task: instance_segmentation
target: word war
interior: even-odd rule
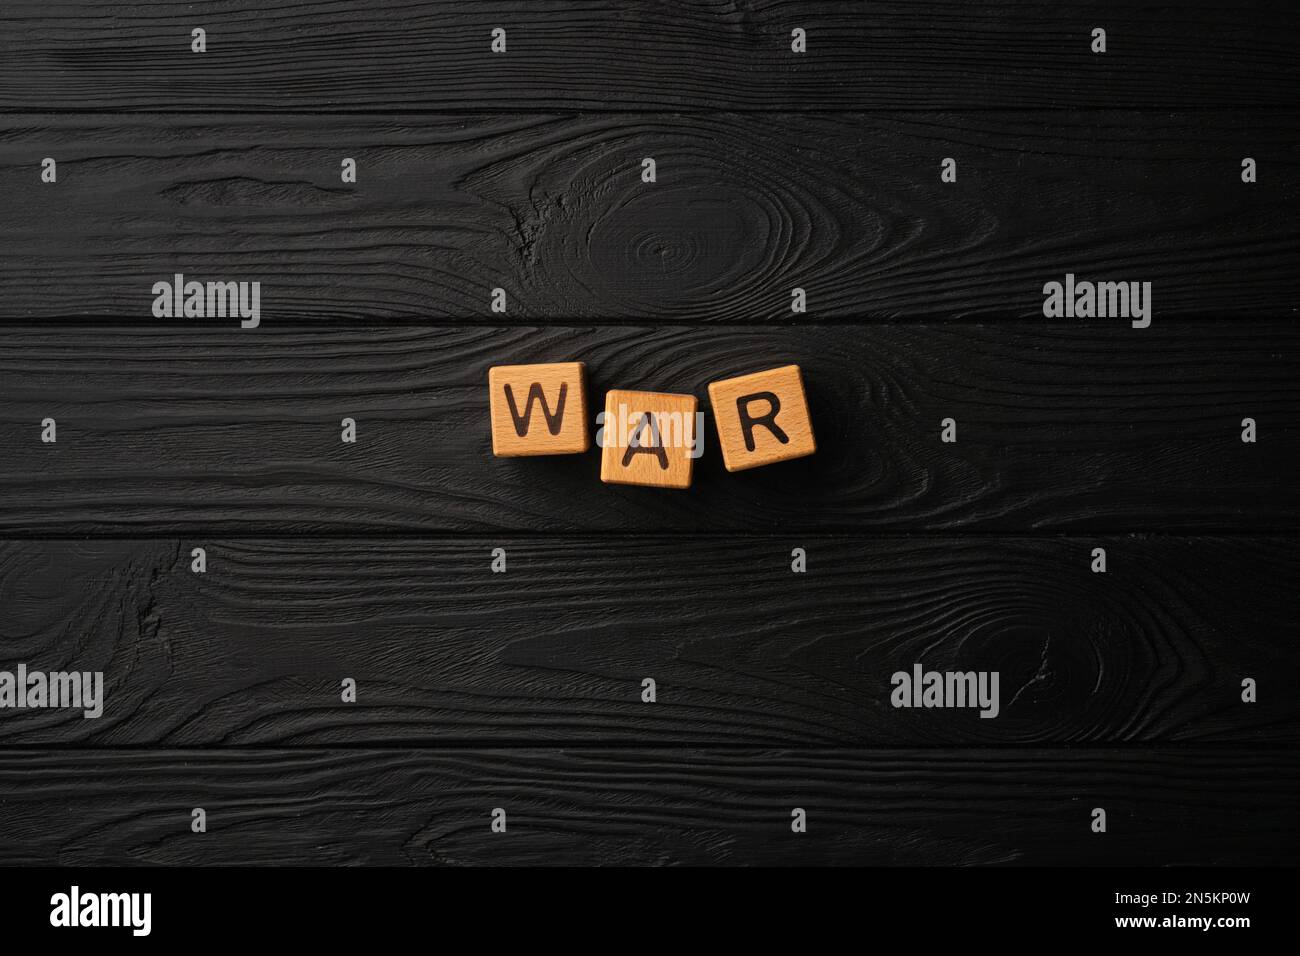
[[[601,449],[601,479],[604,483],[682,489],[691,487],[694,460],[703,454],[704,417],[693,395],[613,389],[606,393],[604,408],[596,417],[597,443]],[[493,454],[498,457],[580,454],[590,449],[586,423],[585,366],[580,362],[498,366],[489,369],[489,401]],[[735,472],[812,455],[817,451],[800,367],[791,365],[709,383],[708,387],[726,469]]]

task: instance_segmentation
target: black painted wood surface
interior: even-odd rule
[[[1092,4],[734,0],[127,3],[15,0],[0,12],[0,665],[105,670],[109,700],[100,721],[60,711],[0,711],[0,863],[1290,864],[1300,846],[1295,628],[1300,538],[1298,331],[1300,8],[1274,1]],[[601,486],[594,455],[512,462],[490,458],[485,377],[490,364],[586,360],[594,395],[614,386],[697,393],[715,378],[797,361],[809,386],[819,453],[788,465],[728,476],[710,447],[689,494]],[[912,664],[1002,672],[1001,716],[888,707],[889,673]],[[262,328],[151,316],[152,284],[179,271],[191,278],[263,282]],[[1153,327],[1042,318],[1042,285],[1064,276],[1153,282]],[[508,53],[489,52],[491,27],[508,29]],[[358,444],[339,442],[342,417],[358,420]],[[359,681],[357,704],[338,700],[343,676]],[[208,53],[188,52],[195,26],[208,30]],[[808,30],[808,53],[790,53],[792,28]],[[358,159],[358,183],[340,182],[342,158]],[[790,313],[791,288],[807,290],[808,313]],[[791,833],[791,808],[808,810],[808,833]],[[492,808],[508,810],[508,833],[489,831]],[[42,158],[58,160],[58,183],[40,182]],[[792,548],[808,550],[808,573],[790,572]],[[493,547],[508,550],[507,573],[489,571]],[[1092,28],[1107,29],[1107,53],[1089,51]],[[208,811],[208,833],[191,832],[192,808]],[[1091,573],[1092,548],[1107,549],[1107,573]],[[658,680],[656,703],[640,701],[642,678]],[[190,571],[192,548],[207,549],[208,571]],[[958,161],[957,183],[939,180],[944,157]],[[39,441],[44,418],[57,419],[57,443]],[[644,157],[657,159],[657,183],[640,181]],[[1240,700],[1245,677],[1258,680],[1258,703]],[[945,417],[957,420],[957,443],[939,441]],[[1257,160],[1258,182],[1241,182],[1243,158]],[[1257,421],[1258,442],[1240,441],[1243,418]]]
[[[400,749],[74,750],[0,751],[0,800],[5,808],[7,860],[18,863],[365,864],[851,864],[1215,865],[1249,860],[1260,865],[1291,865],[1300,842],[1293,797],[1300,786],[1300,759],[1293,748],[995,750],[894,750]],[[1091,809],[1109,806],[1107,834],[1089,832]],[[207,812],[208,832],[191,833],[191,811],[198,806]],[[791,810],[808,811],[808,832],[791,833]],[[490,832],[490,812],[506,810],[506,833]]]
[[[855,0],[503,0],[343,3],[326,0],[243,0],[198,6],[179,0],[107,4],[84,0],[8,0],[0,10],[0,109],[309,111],[316,112],[461,109],[798,109],[1174,107],[1294,106],[1299,88],[1300,14],[1285,0],[1188,1],[1174,5],[1141,0],[1095,0],[1084,7],[1045,0],[860,2]],[[207,53],[191,54],[191,30],[207,29]],[[494,27],[507,29],[507,53],[489,52]],[[807,30],[807,54],[791,53],[791,30]],[[1091,53],[1092,29],[1107,29],[1107,53]]]
[[[193,327],[12,329],[0,341],[0,438],[7,455],[0,481],[0,528],[9,535],[391,533],[466,531],[667,531],[1034,530],[1270,532],[1300,530],[1300,378],[1300,327],[1289,321],[1253,321],[1248,333],[1232,323],[1156,322],[1144,331],[1122,322],[765,328],[578,328],[226,330]],[[599,483],[597,450],[582,456],[502,460],[491,457],[486,380],[490,364],[585,360],[596,408],[610,386],[689,392],[706,404],[710,380],[792,362],[803,366],[819,448],[815,457],[741,474],[725,473],[709,420],[692,490],[683,494]],[[357,421],[357,443],[340,442],[342,418]],[[57,421],[57,444],[40,442],[42,420]],[[1257,421],[1258,442],[1240,441],[1245,417]],[[956,443],[940,440],[944,418],[957,421]]]
[[[1156,322],[1189,316],[1244,320],[1297,315],[1300,198],[1300,113],[1227,110],[1175,113],[1151,111],[778,114],[531,114],[364,118],[21,115],[0,117],[0,186],[6,201],[6,226],[0,237],[0,321],[93,317],[104,323],[152,322],[153,284],[182,271],[188,278],[261,281],[263,324],[335,321],[508,324],[520,321],[789,322],[973,317],[1043,321],[1043,284],[1072,273],[1089,280],[1151,281]],[[58,162],[58,183],[41,182],[41,159]],[[345,156],[358,161],[356,184],[340,181]],[[641,182],[641,161],[656,159],[657,183]],[[795,287],[807,292],[807,314],[790,311]],[[1258,182],[1240,181],[1245,157],[1257,161]],[[943,159],[957,161],[957,182],[940,181]],[[506,314],[490,311],[495,287],[507,292]]]
[[[0,625],[0,668],[104,670],[105,716],[86,721],[79,711],[8,711],[0,725],[2,745],[187,746],[415,744],[429,746],[580,745],[742,747],[919,746],[1199,742],[1288,743],[1300,724],[1295,626],[1300,543],[1295,537],[962,537],[531,538],[10,541],[0,545],[7,611]],[[999,716],[987,720],[972,709],[896,709],[890,705],[891,675],[917,663],[938,671],[999,670]],[[341,703],[341,683],[348,676],[357,682],[356,704]],[[1241,702],[1241,681],[1258,681],[1258,703]],[[791,573],[791,548],[804,548],[808,571]],[[507,572],[491,573],[491,552],[506,549]],[[191,572],[193,547],[206,550],[206,573]],[[1096,546],[1106,549],[1107,572],[1090,571]],[[655,703],[642,702],[642,680],[656,683]]]

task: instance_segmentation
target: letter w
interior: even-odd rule
[[[561,383],[557,405],[554,413],[551,412],[540,383],[534,382],[529,387],[524,413],[520,414],[510,384],[505,384],[504,390],[516,431],[519,437],[524,437],[529,429],[534,401],[540,404],[551,436],[558,435],[561,429],[567,393],[567,383]]]

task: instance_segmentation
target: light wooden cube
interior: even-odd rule
[[[502,457],[578,454],[591,448],[585,391],[585,365],[579,362],[566,363],[496,366],[489,369],[490,414],[494,455]]]
[[[691,395],[616,390],[611,390],[606,395],[601,468],[601,480],[608,483],[670,488],[688,488],[691,484],[694,459],[702,447],[702,437],[696,423],[697,399]]]
[[[725,467],[734,472],[811,455],[817,450],[800,369],[797,365],[790,365],[710,383],[708,387]]]

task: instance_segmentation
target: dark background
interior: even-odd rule
[[[0,11],[0,668],[104,670],[105,717],[55,710],[0,712],[0,862],[12,864],[262,863],[1277,864],[1300,850],[1298,591],[1300,576],[1298,241],[1300,12],[1293,3],[797,2],[115,3],[16,0]],[[595,408],[607,387],[694,392],[706,406],[708,381],[793,362],[804,368],[819,449],[816,457],[741,474],[726,474],[712,436],[688,493],[601,485],[596,455],[511,461],[491,457],[486,382],[489,365],[584,360]],[[1001,716],[889,707],[889,674],[912,666],[1001,671]],[[262,281],[262,328],[241,332],[236,320],[153,319],[153,282],[186,278]],[[1154,321],[1042,319],[1042,285],[1064,277],[1153,282]],[[789,313],[792,287],[807,289],[808,314]],[[494,26],[507,28],[508,53],[488,52]],[[808,833],[790,832],[790,808],[807,809]],[[357,184],[340,183],[341,158],[358,160]],[[342,417],[357,419],[358,443],[339,442]],[[58,444],[40,442],[42,418],[58,419]],[[358,703],[339,702],[342,678],[358,680]],[[39,181],[44,156],[58,160],[58,184]],[[1240,702],[1242,678],[1258,680],[1259,703]],[[508,314],[489,311],[492,288],[507,289]],[[808,30],[808,53],[790,53],[792,28]],[[190,833],[191,808],[207,810],[208,833]],[[507,834],[489,831],[492,808],[508,810]],[[190,573],[193,547],[208,550],[207,574]],[[807,549],[807,574],[789,572],[793,547]],[[190,29],[202,26],[209,52],[190,53]],[[1258,421],[1258,443],[1240,442],[1242,418]],[[658,703],[640,702],[642,678],[658,681]],[[1090,53],[1092,28],[1106,28],[1108,52]],[[958,160],[958,182],[940,182],[942,158]],[[1094,547],[1107,549],[1108,573],[1089,571]],[[1096,806],[1107,808],[1108,833],[1089,831]],[[658,183],[640,182],[645,156],[657,159]],[[946,417],[958,421],[958,443],[938,440]],[[1240,181],[1245,156],[1258,161],[1258,183]],[[488,571],[500,546],[509,572]]]

